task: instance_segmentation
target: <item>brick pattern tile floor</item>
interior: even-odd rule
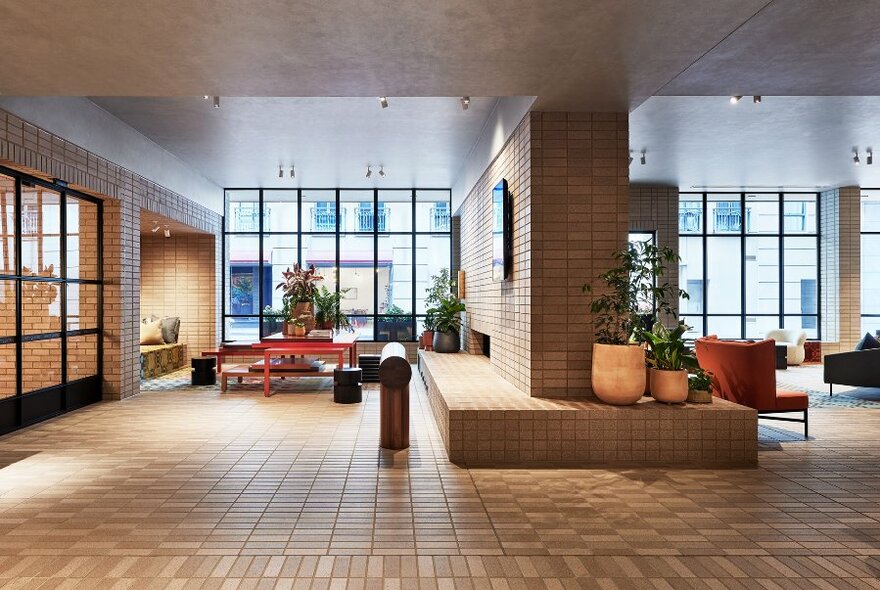
[[[99,404],[0,438],[0,589],[52,589],[487,588],[880,588],[880,411],[868,407],[816,409],[807,442],[796,428],[762,427],[759,468],[738,470],[652,469],[511,470],[458,468],[447,461],[422,390],[413,392],[411,450],[387,454],[378,449],[378,391],[368,388],[363,405],[334,405],[326,380],[301,380],[266,400],[253,383],[220,396],[216,388],[189,388],[179,373],[134,399]]]

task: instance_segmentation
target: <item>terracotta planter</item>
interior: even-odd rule
[[[302,337],[306,336],[307,332],[307,330],[305,326],[294,326],[293,329],[293,335],[296,337]]]
[[[688,403],[712,403],[712,395],[711,391],[707,390],[692,390],[692,389],[688,391],[687,400]]]
[[[650,386],[651,368],[647,366],[645,368],[645,387],[643,395],[647,396],[651,394],[651,384]]]
[[[298,302],[295,307],[293,315],[294,319],[302,319],[305,325],[306,332],[310,331],[315,328],[316,323],[314,318],[313,305],[311,302]]]
[[[591,380],[593,392],[601,401],[613,405],[631,405],[640,400],[644,393],[645,387],[645,350],[639,346],[633,345],[620,345],[594,344],[592,355],[592,375]]]
[[[290,337],[294,336],[294,329],[295,329],[294,325],[290,322],[286,322],[285,324],[286,324],[284,328],[284,335]]]
[[[651,368],[651,394],[655,400],[665,403],[681,403],[687,400],[688,394],[688,374],[686,370],[671,371]]]
[[[426,329],[423,333],[422,338],[424,349],[427,351],[433,351],[433,346],[434,332]]]

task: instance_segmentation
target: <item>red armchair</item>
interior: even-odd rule
[[[744,342],[722,341],[712,337],[696,339],[695,347],[699,366],[713,374],[713,395],[757,410],[759,415],[803,412],[803,419],[775,416],[765,418],[804,424],[804,437],[808,438],[808,416],[809,398],[806,392],[776,390],[775,355],[775,344],[772,339],[758,342]]]

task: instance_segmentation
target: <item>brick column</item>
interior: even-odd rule
[[[861,336],[860,267],[860,187],[843,187],[821,193],[820,214],[820,247],[822,347],[823,354],[852,350]]]

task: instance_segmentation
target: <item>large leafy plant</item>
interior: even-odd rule
[[[440,330],[437,325],[437,319],[433,311],[440,307],[442,301],[451,296],[456,283],[451,279],[449,269],[443,267],[438,274],[431,277],[431,284],[426,290],[425,304],[427,309],[426,313],[426,317],[423,322],[425,330],[430,331]]]
[[[654,369],[677,371],[685,369],[694,369],[698,367],[697,360],[692,351],[687,345],[683,337],[685,333],[689,328],[684,322],[680,322],[671,330],[660,322],[656,322],[651,331],[643,331],[642,336],[652,352],[649,362]]]
[[[466,310],[465,305],[459,300],[457,296],[450,294],[440,300],[438,305],[428,310],[429,316],[433,317],[435,330],[442,333],[459,332],[461,325],[461,321],[460,314]]]
[[[331,323],[338,328],[343,329],[351,329],[351,325],[348,316],[341,312],[341,300],[350,289],[342,289],[337,292],[330,291],[325,286],[321,286],[316,292],[314,297],[315,311],[315,320],[321,323]]]
[[[323,276],[318,275],[314,265],[309,265],[307,269],[295,264],[292,271],[289,268],[282,273],[283,280],[277,285],[276,289],[282,290],[284,298],[297,302],[313,302],[318,291],[317,284],[319,281],[323,280]]]
[[[618,265],[601,275],[600,279],[604,286],[601,290],[588,284],[583,286],[583,292],[594,296],[590,305],[590,309],[595,318],[595,331],[597,343],[622,345],[634,341],[639,341],[646,325],[663,316],[675,317],[675,311],[671,304],[678,298],[688,299],[688,293],[662,281],[668,264],[678,264],[680,258],[669,247],[659,248],[648,241],[630,243],[626,249],[612,253]]]

